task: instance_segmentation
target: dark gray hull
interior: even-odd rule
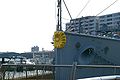
[[[62,65],[71,65],[75,62],[77,62],[78,65],[120,65],[120,40],[113,39],[109,38],[94,36],[79,34],[71,33],[67,33],[66,31],[66,38],[67,40],[65,45],[64,48],[59,49],[55,49],[56,54],[55,61],[56,61],[55,64]],[[101,76],[105,76],[117,74],[120,74],[120,69],[112,68],[79,68],[78,70],[77,68],[75,75],[76,79],[91,77]],[[55,80],[70,80],[72,73],[72,68],[56,68],[56,71]]]

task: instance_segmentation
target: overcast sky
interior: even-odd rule
[[[56,7],[57,3],[57,0],[0,0],[0,52],[5,52],[7,51],[12,52],[29,52],[31,47],[36,45],[40,47],[40,51],[42,47],[43,48],[46,50],[51,50],[53,49],[53,45],[49,42],[52,42],[52,37],[56,27],[56,17],[57,11]],[[116,0],[90,0],[89,4],[87,6],[84,10],[79,16],[79,17],[84,16],[94,16],[108,6],[113,2]],[[89,0],[65,0],[66,3],[71,14],[73,18],[76,18],[80,11],[87,2]],[[116,12],[120,12],[120,0],[118,0],[115,4],[101,14],[101,15],[106,14],[114,13]],[[64,4],[63,6],[63,11],[62,9],[63,15],[62,13],[64,19],[63,20],[63,29],[65,28],[64,24],[70,20],[69,16],[66,10]]]

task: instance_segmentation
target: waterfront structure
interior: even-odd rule
[[[107,32],[105,31],[109,32],[107,31],[111,32],[115,32],[120,30],[120,26],[119,28],[120,24],[120,12],[118,12],[116,13],[108,14],[100,16],[89,16],[73,19],[69,21],[71,22],[67,23],[66,24],[66,31],[74,32],[81,33],[90,34],[94,35],[98,33],[96,32]]]

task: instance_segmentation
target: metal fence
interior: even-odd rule
[[[10,65],[1,65],[0,70],[0,80],[53,80],[53,71],[50,65],[22,65],[24,64],[16,65],[12,65],[8,64]]]
[[[55,78],[55,67],[70,68],[71,68],[71,75],[69,76],[70,78],[70,80],[76,80],[75,74],[77,69],[82,68],[116,68],[114,69],[120,68],[120,66],[106,65],[77,65],[77,63],[73,63],[73,65],[58,65],[46,64],[30,65],[23,64],[17,65],[12,64],[10,65],[11,64],[8,65],[4,64],[0,66],[0,80],[54,80]]]

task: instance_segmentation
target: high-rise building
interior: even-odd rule
[[[70,23],[66,23],[66,30],[72,32],[70,31],[75,32],[80,32],[80,19],[82,18],[76,18],[78,19],[74,19],[70,20]]]
[[[114,13],[100,16],[99,17],[98,24],[99,22],[99,30],[106,31],[114,31],[119,30],[120,26],[120,12],[116,13]]]
[[[79,33],[83,33],[95,35],[98,31],[113,31],[120,30],[120,12],[116,13],[115,13],[99,16],[88,16],[75,19],[70,20],[70,22],[68,23],[66,23],[66,31],[70,31]]]
[[[37,46],[35,46],[31,48],[31,52],[37,52],[35,53],[39,52],[39,47]]]
[[[94,16],[85,16],[87,17],[83,17],[75,19],[70,20],[70,23],[66,23],[66,30],[69,31],[80,33],[93,34],[95,34],[95,29],[96,31],[98,24],[97,26],[98,21],[97,23],[97,18]]]
[[[89,16],[85,17],[82,17],[80,21],[80,28],[82,32],[82,33],[91,34],[95,34],[95,32],[97,29],[97,17],[93,16]]]

